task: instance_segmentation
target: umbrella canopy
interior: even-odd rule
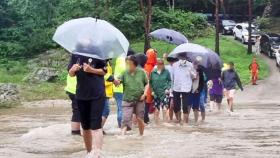
[[[169,57],[173,57],[177,58],[181,55],[183,55],[189,60],[192,62],[197,62],[202,66],[207,69],[209,68],[212,69],[221,69],[222,65],[222,62],[220,58],[216,53],[211,50],[204,47],[200,45],[191,43],[186,43],[178,46],[169,54]]]
[[[151,36],[159,40],[162,40],[172,44],[179,45],[184,43],[188,43],[188,39],[181,33],[174,30],[163,28],[161,29],[159,29],[154,31],[150,33],[150,37]]]
[[[64,48],[71,53],[80,55],[104,60],[105,59],[114,58],[122,55],[126,55],[127,51],[128,51],[129,43],[125,36],[116,28],[112,25],[106,21],[98,19],[88,17],[86,18],[82,18],[71,20],[65,23],[58,27],[52,39]]]

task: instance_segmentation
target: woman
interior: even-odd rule
[[[162,59],[158,59],[157,62],[157,68],[152,71],[150,78],[150,85],[152,90],[152,94],[154,98],[155,114],[154,112],[156,124],[157,123],[159,122],[159,116],[160,110],[162,110],[163,118],[165,121],[169,120],[169,93],[171,86],[171,79],[169,71],[165,69],[164,62]]]

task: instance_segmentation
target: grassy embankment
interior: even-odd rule
[[[19,85],[21,90],[21,97],[25,100],[29,101],[32,100],[52,99],[67,98],[63,90],[65,82],[59,81],[51,83],[30,84],[23,81],[23,78],[28,74],[27,61],[23,60],[19,60],[17,61],[9,61],[4,63],[0,63],[0,83],[15,83]],[[240,43],[231,39],[223,38],[221,40],[221,56],[224,62],[232,61],[236,64],[236,68],[240,75],[243,83],[249,83],[249,77],[248,66],[252,59],[253,55],[246,55],[246,48]],[[169,52],[176,47],[175,46],[159,41],[153,41],[152,46],[157,49],[159,53],[160,58],[164,52]],[[198,38],[192,42],[197,43],[213,49],[214,45],[214,37],[208,36],[210,37]],[[263,68],[260,74],[260,79],[264,79],[269,73],[268,67],[263,61],[259,59],[260,66]],[[132,48],[136,51],[139,52],[143,51],[143,42],[136,42],[132,44]]]

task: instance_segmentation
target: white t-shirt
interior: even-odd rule
[[[172,65],[171,72],[172,86],[172,90],[178,92],[190,92],[192,89],[193,81],[192,81],[195,76],[196,78],[196,71],[193,66],[194,65],[186,60],[180,60],[178,61]]]

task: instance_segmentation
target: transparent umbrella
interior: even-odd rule
[[[125,36],[118,29],[108,22],[103,20],[88,17],[84,18],[75,19],[68,21],[58,27],[52,39],[64,48],[71,53],[93,58],[100,59],[105,59],[114,58],[119,56],[126,55],[127,51],[128,51],[129,43]]]

